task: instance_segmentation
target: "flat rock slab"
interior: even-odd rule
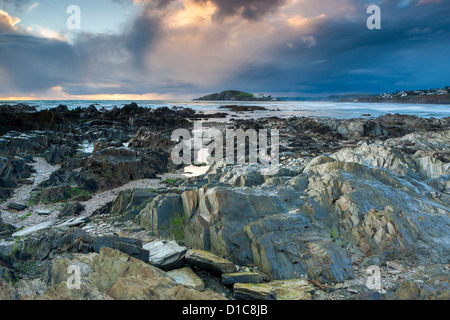
[[[32,179],[24,179],[19,182],[23,183],[21,184],[32,185],[34,184],[34,180]]]
[[[313,286],[307,281],[303,279],[294,279],[290,280],[278,280],[266,283],[273,288],[276,293],[277,300],[311,300],[311,292],[315,290]]]
[[[19,203],[13,202],[12,202],[7,205],[8,208],[20,211],[25,210],[27,207],[27,205]]]
[[[203,269],[211,272],[220,274],[227,273],[232,273],[236,271],[235,265],[230,261],[222,258],[214,254],[207,251],[201,250],[189,250],[186,254],[185,258],[189,264],[197,266]]]
[[[83,217],[72,218],[59,223],[54,226],[56,227],[73,227],[81,225],[90,221],[91,220],[87,217],[81,216]]]
[[[260,283],[262,282],[262,278],[260,274],[256,273],[248,272],[237,272],[239,273],[234,273],[222,274],[222,283],[226,285],[233,285],[237,283]]]
[[[272,286],[265,284],[258,284],[250,283],[252,284],[242,283],[238,283],[234,285],[234,294],[236,299],[241,300],[277,300],[277,295],[274,288]]]
[[[154,241],[142,246],[145,250],[149,251],[149,258],[148,262],[152,265],[156,267],[164,270],[168,270],[176,268],[181,266],[183,260],[185,255],[188,250],[187,248],[179,245],[174,241],[166,242],[168,241]]]
[[[54,222],[50,221],[29,227],[26,228],[17,232],[12,235],[14,237],[21,237],[29,235],[39,231],[49,229],[53,226]]]
[[[149,261],[149,252],[142,248],[142,241],[138,239],[127,238],[121,237],[97,237],[93,239],[93,247],[95,252],[99,253],[101,248],[105,247],[117,250],[130,256],[137,259],[147,262]]]
[[[201,292],[205,291],[205,284],[201,278],[196,274],[194,272],[191,268],[186,267],[181,269],[174,270],[167,272],[168,275],[178,283]]]

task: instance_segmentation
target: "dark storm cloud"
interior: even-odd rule
[[[427,3],[423,0],[412,1],[404,8],[399,5],[400,1],[386,0],[380,4],[382,11],[382,30],[370,30],[366,29],[366,2],[359,0],[346,0],[346,8],[354,10],[337,13],[327,12],[325,17],[296,30],[284,20],[273,26],[268,17],[274,12],[282,10],[285,1],[259,1],[209,0],[217,6],[211,24],[202,28],[201,21],[192,26],[175,28],[170,25],[174,6],[180,0],[160,0],[156,1],[139,1],[145,9],[117,34],[101,34],[81,33],[71,43],[36,37],[13,28],[8,20],[0,14],[0,95],[4,96],[14,92],[42,92],[56,86],[62,86],[65,93],[76,95],[95,94],[127,94],[164,93],[197,95],[229,89],[238,89],[254,92],[308,94],[351,92],[378,92],[450,85],[450,64],[447,56],[450,51],[450,5],[448,1]],[[274,27],[272,32],[265,34],[263,29],[252,38],[251,26]],[[313,18],[321,12],[318,3],[311,1],[310,9],[315,5]],[[242,30],[232,26],[242,23]],[[131,0],[114,0],[131,4]],[[301,4],[306,6],[309,2],[304,0]],[[297,14],[302,19],[303,10]]]
[[[73,48],[64,42],[39,38],[31,36],[18,34],[0,34],[0,66],[2,70],[2,77],[6,77],[11,88],[8,89],[19,89],[23,91],[30,91],[48,89],[69,78],[73,70],[74,52]],[[6,88],[1,87],[0,90],[4,92]]]
[[[246,19],[255,20],[260,18],[269,13],[273,13],[278,7],[286,3],[286,0],[195,0],[200,3],[211,2],[216,6],[217,10],[215,14],[216,18],[222,19],[231,16],[240,15]]]
[[[112,93],[112,90],[121,90],[127,86],[127,82],[136,82],[143,83],[143,73],[149,74],[145,64],[145,55],[154,42],[159,22],[158,18],[140,15],[119,34],[103,34],[79,33],[73,43],[57,40],[39,37],[30,34],[25,30],[12,28],[6,17],[0,14],[0,80],[7,79],[7,85],[0,86],[0,95],[7,95],[10,91],[19,92],[42,92],[56,86],[63,85],[67,94],[95,94]],[[130,92],[134,87],[135,93],[141,91],[139,86],[129,84]],[[146,86],[142,83],[142,89]]]
[[[130,29],[125,37],[125,46],[129,52],[133,53],[134,61],[134,65],[139,68],[145,68],[145,60],[148,53],[151,49],[155,42],[157,38],[159,32],[159,28],[160,22],[158,18],[151,18],[145,15],[141,15],[134,21]]]
[[[267,52],[267,56],[272,56],[277,63],[272,65],[249,62],[234,75],[237,83],[254,91],[291,91],[311,93],[358,92],[388,92],[399,89],[416,89],[450,85],[450,67],[446,53],[450,52],[450,5],[445,2],[431,6],[411,6],[404,9],[398,7],[398,1],[385,1],[382,6],[382,30],[368,30],[365,26],[367,16],[363,4],[356,10],[360,12],[356,19],[349,20],[337,18],[326,19],[312,34],[315,44],[309,47],[301,37],[293,38],[290,47],[284,45]]]

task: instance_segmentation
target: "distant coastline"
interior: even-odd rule
[[[374,94],[357,94],[337,95],[333,95],[321,98],[315,97],[283,98],[279,98],[283,101],[317,101],[340,102],[378,103],[386,103],[409,104],[450,104],[450,88],[448,86],[442,89],[435,89],[408,91],[397,91],[392,93]]]
[[[420,104],[450,104],[450,87],[446,87],[441,89],[433,89],[409,91],[397,91],[392,93],[374,94],[356,94],[332,95],[325,97],[281,97],[275,98],[261,94],[253,94],[241,91],[233,90],[229,90],[218,93],[209,94],[193,100],[196,101],[260,101],[298,101],[349,102],[372,103],[387,103]]]
[[[401,96],[389,98],[385,98],[378,96],[369,97],[365,97],[355,98],[357,99],[352,101],[357,102],[380,103],[393,103],[416,104],[450,104],[450,94],[446,94],[444,95],[417,96],[407,96],[401,97]],[[349,100],[343,99],[337,102],[349,102]]]

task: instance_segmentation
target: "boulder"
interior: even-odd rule
[[[9,207],[7,208],[13,209],[18,211],[22,211],[26,209],[27,207],[27,205],[19,203],[13,202],[12,202],[7,205]]]
[[[32,167],[26,163],[23,158],[15,157],[6,157],[0,156],[0,200],[6,199],[10,197],[13,193],[13,189],[19,185],[21,180],[28,179],[31,175],[32,171]]]
[[[135,218],[139,214],[141,210],[145,208],[158,194],[152,190],[142,189],[133,189],[129,190],[125,190],[120,192],[115,198],[112,205],[111,212],[112,215],[122,220],[130,220]]]
[[[51,289],[41,297],[45,299],[92,300],[109,299],[122,300],[224,300],[223,297],[209,290],[202,292],[177,283],[166,273],[140,260],[135,259],[114,249],[103,247],[99,254],[77,255],[70,259],[60,258],[55,259],[50,270],[51,280]],[[70,275],[66,272],[69,265],[79,266],[81,273],[81,283],[80,290],[68,290],[66,284]]]
[[[89,222],[90,222],[90,219],[88,217],[84,216],[78,216],[80,217],[69,218],[69,219],[58,222],[54,225],[55,228],[68,227],[73,227],[80,226]]]
[[[155,237],[174,239],[179,241],[184,239],[183,218],[182,203],[181,196],[174,194],[162,194],[164,195],[159,195],[144,208],[136,219],[139,225],[151,232],[152,232]]]
[[[89,159],[88,166],[83,168],[79,175],[78,179],[82,180],[91,179],[96,180],[98,190],[107,190],[113,187],[117,187],[123,184],[134,180],[156,178],[156,174],[166,172],[169,159],[169,153],[160,153],[160,150],[147,150],[139,152],[126,148],[109,147],[95,152]]]
[[[395,291],[392,298],[396,300],[450,300],[450,288],[448,279],[448,275],[442,275],[433,277],[425,282],[421,281],[407,280],[401,283]]]
[[[191,268],[186,267],[184,268],[178,269],[167,272],[168,275],[178,283],[201,292],[205,291],[205,284],[201,278],[197,275],[194,272]]]
[[[126,254],[134,258],[147,262],[149,261],[149,252],[142,247],[142,241],[138,239],[111,236],[109,237],[95,237],[93,240],[93,248],[96,253],[99,253],[102,248],[111,248],[117,250]]]
[[[259,266],[261,270],[277,279],[292,279],[307,274],[314,279],[333,282],[341,282],[353,277],[353,270],[351,257],[347,251],[332,242],[329,232],[322,228],[317,228],[304,212],[271,216],[248,224],[244,229],[252,244],[252,249],[255,265]]]
[[[13,254],[16,242],[14,241],[9,241],[1,239],[0,242],[0,257],[7,257],[12,255]]]
[[[273,287],[269,285],[265,284],[243,283],[236,283],[233,288],[234,290],[234,295],[237,300],[276,300],[277,295]]]
[[[143,249],[149,251],[149,263],[154,266],[161,269],[166,270],[173,269],[179,267],[183,264],[183,260],[185,255],[188,250],[186,247],[179,246],[175,241],[153,241],[143,246]]]
[[[228,285],[233,285],[236,283],[261,283],[263,279],[259,273],[249,272],[236,272],[234,273],[222,274],[221,279],[223,284]]]
[[[184,222],[184,242],[191,247],[213,252],[230,260],[237,264],[247,265],[252,264],[254,260],[252,255],[251,242],[243,227],[253,221],[269,216],[289,212],[283,200],[272,193],[264,192],[254,189],[234,189],[222,187],[215,188],[203,188],[196,191],[187,191],[182,194]]]
[[[170,139],[162,136],[161,132],[156,131],[151,131],[147,128],[143,127],[138,130],[138,131],[134,137],[129,141],[129,146],[135,148],[160,148],[164,150],[169,150],[172,144]]]
[[[13,294],[14,294],[14,290],[12,286],[7,282],[0,277],[0,300],[4,301],[11,300],[12,300]]]
[[[58,216],[58,218],[68,217],[73,216],[77,216],[81,214],[85,209],[85,206],[79,203],[68,203],[66,204],[65,204],[61,210],[61,211]]]
[[[235,283],[234,288],[235,298],[241,300],[288,300],[292,301],[297,300],[311,300],[312,294],[315,290],[313,286],[307,281],[303,279],[294,279],[290,280],[280,280],[269,282],[264,284],[252,283]]]
[[[315,289],[309,282],[304,279],[294,279],[290,280],[279,280],[267,283],[267,285],[271,286],[275,291],[277,300],[287,300],[291,301],[302,300],[311,300],[312,294],[315,290]]]
[[[51,228],[54,224],[54,222],[52,221],[49,221],[36,225],[28,227],[16,232],[11,236],[16,237],[22,237],[35,233],[39,231],[44,230]]]
[[[75,187],[68,185],[59,185],[55,186],[47,187],[42,190],[40,197],[40,202],[47,204],[61,202],[70,200],[75,201],[86,201],[90,199],[91,195],[89,192],[81,187]],[[56,182],[56,184],[60,184],[60,182]]]
[[[192,265],[197,266],[210,272],[219,274],[226,273],[231,273],[236,271],[236,267],[232,262],[225,259],[221,258],[210,252],[205,251],[201,250],[189,250],[186,254],[185,258],[188,263]]]

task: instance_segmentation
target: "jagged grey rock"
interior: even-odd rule
[[[143,246],[143,249],[149,251],[149,263],[156,267],[164,270],[168,270],[176,268],[180,266],[188,249],[185,247],[179,245],[174,241],[153,241]]]

